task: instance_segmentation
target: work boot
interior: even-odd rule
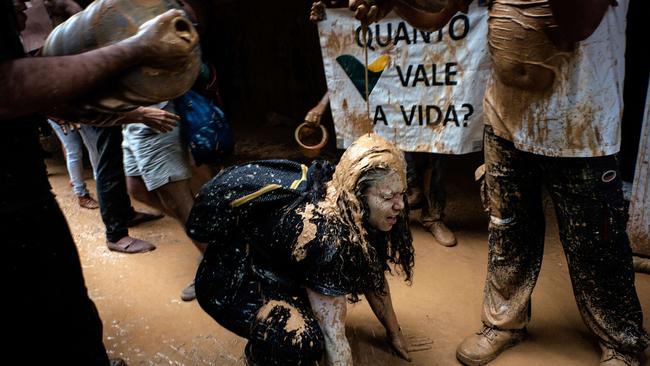
[[[184,301],[191,301],[195,299],[196,299],[195,285],[195,281],[193,281],[182,291],[181,295],[181,299]]]
[[[641,362],[640,358],[637,355],[625,353],[620,352],[613,348],[600,342],[601,352],[600,366],[640,366]]]
[[[489,327],[484,325],[481,331],[464,339],[461,344],[457,347],[456,353],[456,357],[459,362],[468,366],[477,366],[484,365],[496,358],[500,353],[524,340],[526,335],[526,329],[516,330],[501,330]]]
[[[454,234],[445,224],[442,220],[437,220],[429,222],[423,222],[422,224],[425,229],[431,232],[436,241],[441,245],[447,247],[451,247],[457,245],[457,240]]]

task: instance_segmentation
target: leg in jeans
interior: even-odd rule
[[[634,284],[634,272],[632,266],[632,255],[626,230],[627,214],[621,188],[616,156],[605,157],[548,159],[545,167],[549,182],[548,187],[554,202],[559,224],[561,238],[568,264],[576,301],[582,317],[588,328],[599,337],[602,343],[624,353],[636,353],[645,349],[650,339],[643,328],[642,312]]]
[[[313,314],[304,290],[293,293],[269,285],[261,280],[251,271],[245,243],[237,238],[224,241],[223,246],[216,244],[208,248],[205,256],[197,272],[196,281],[197,299],[202,309],[226,329],[248,340],[246,348],[246,357],[249,365],[280,366],[310,366],[316,364],[323,354],[324,344],[322,332]],[[295,329],[295,324],[301,325]]]
[[[423,224],[434,221],[441,220],[444,218],[444,210],[446,203],[446,192],[443,180],[443,165],[444,163],[442,154],[426,154],[422,180],[423,194],[423,204],[421,218]]]
[[[485,286],[482,321],[490,327],[507,330],[523,329],[530,319],[530,298],[540,270],[543,253],[544,229],[544,217],[541,196],[541,172],[536,166],[535,156],[515,149],[512,143],[497,137],[487,128],[485,138],[485,150],[486,178],[490,219],[488,240],[489,244],[487,277]]]
[[[127,191],[122,159],[122,132],[120,126],[103,128],[87,126],[95,130],[97,137],[98,160],[97,165],[97,193],[100,205],[101,216],[106,228],[106,237],[109,242],[116,242],[128,235],[128,221],[135,216]]]
[[[50,125],[63,145],[66,155],[66,163],[68,174],[72,183],[74,193],[79,197],[89,195],[83,176],[83,148],[81,136],[77,130],[70,130],[65,133],[60,125],[48,119]]]
[[[422,172],[422,180],[421,184],[423,193],[422,206],[420,217],[421,224],[426,230],[430,232],[438,243],[447,247],[456,245],[457,240],[454,234],[446,225],[443,220],[444,216],[444,209],[446,202],[446,193],[443,179],[443,156],[439,154],[422,154],[422,163],[419,170]]]
[[[96,174],[98,162],[97,139],[97,130],[89,126],[81,126],[78,131],[88,152],[89,159],[93,170],[93,175],[96,180]]]
[[[304,290],[293,294],[276,288],[262,285],[262,305],[257,312],[246,349],[246,357],[254,365],[285,366],[315,366],[321,358],[324,351],[324,336],[312,312],[310,303]]]

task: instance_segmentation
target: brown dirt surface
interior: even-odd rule
[[[178,365],[182,366],[217,365],[243,365],[242,355],[245,341],[222,328],[200,309],[197,301],[185,302],[180,300],[180,292],[193,278],[199,259],[199,253],[185,235],[179,224],[168,217],[130,229],[130,235],[156,243],[157,250],[141,254],[125,254],[110,252],[105,245],[104,230],[98,210],[81,209],[69,186],[65,167],[60,160],[48,160],[50,180],[77,243],[90,296],[96,303],[104,324],[105,343],[111,357],[124,357],[129,365]],[[402,328],[407,334],[424,335],[434,341],[430,350],[412,353],[412,363],[401,360],[389,352],[383,339],[383,330],[365,301],[348,306],[347,332],[356,365],[409,365],[418,366],[457,365],[454,354],[456,345],[467,335],[479,329],[483,286],[486,269],[487,247],[487,219],[480,207],[478,189],[473,181],[473,171],[479,159],[475,156],[450,156],[449,168],[447,221],[458,237],[458,246],[450,248],[440,246],[414,221],[413,232],[416,255],[415,276],[411,287],[395,276],[389,278],[394,304]],[[548,223],[544,263],[533,298],[533,316],[529,328],[529,340],[508,351],[489,365],[499,366],[596,365],[600,357],[597,342],[583,324],[574,301],[565,258],[561,249],[550,203],[547,203]],[[239,139],[238,151],[243,152],[246,158],[281,157],[276,147],[255,143],[248,144],[246,139]],[[645,327],[650,329],[650,275],[636,274],[637,289],[646,316]],[[88,171],[90,190],[95,195],[94,183]],[[147,209],[134,202],[136,209]],[[417,218],[418,211],[413,211],[412,217]]]

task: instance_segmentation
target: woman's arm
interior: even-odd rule
[[[386,279],[384,279],[385,287],[383,293],[378,293],[375,291],[369,291],[364,294],[369,303],[372,310],[386,330],[388,341],[398,355],[406,360],[410,361],[409,352],[428,350],[433,342],[428,337],[418,336],[406,338],[399,325],[393,307],[389,287]]]
[[[399,325],[393,307],[388,284],[385,278],[384,282],[385,286],[383,294],[372,291],[365,292],[365,296],[368,301],[371,308],[374,313],[386,330],[388,340],[399,356],[409,361],[411,360],[408,354],[408,345]]]
[[[347,308],[345,295],[336,297],[322,295],[306,288],[313,312],[319,324],[324,336],[325,342],[325,365],[330,366],[352,366],[352,361],[351,350],[345,334],[345,323]]]

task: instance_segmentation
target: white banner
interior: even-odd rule
[[[319,23],[319,34],[337,140],[337,148],[347,148],[359,135],[370,130],[370,124],[374,122],[374,132],[392,141],[404,151],[462,154],[480,150],[482,146],[483,119],[482,100],[490,68],[486,39],[487,33],[487,9],[473,2],[468,15],[457,13],[444,28],[435,32],[419,31],[392,13],[379,23],[370,25],[366,40],[368,51],[368,82],[370,115],[368,119],[365,98],[364,56],[363,37],[359,24],[348,9],[328,9],[326,19]]]

